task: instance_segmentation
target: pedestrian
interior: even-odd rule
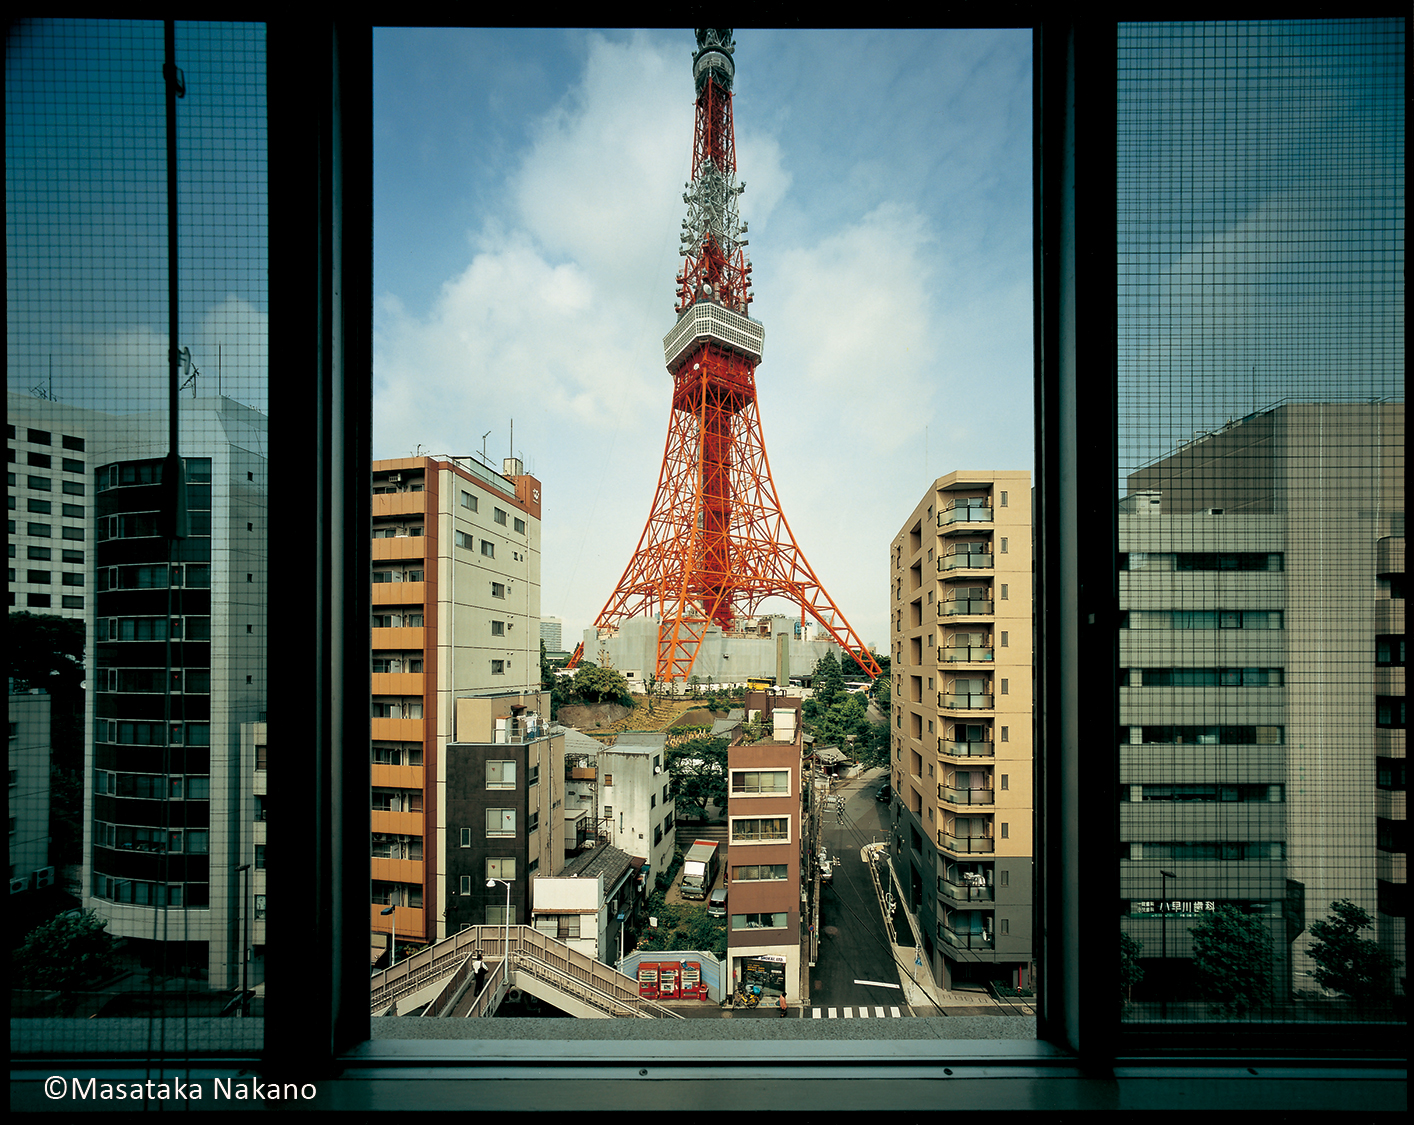
[[[787,1000],[784,994],[781,994],[779,998],[779,1007],[781,1016],[784,1018],[788,1016],[788,1007]]]
[[[482,952],[478,949],[474,955],[472,966],[475,984],[475,989],[474,996],[479,995],[482,989],[487,971],[487,967],[482,957]]]

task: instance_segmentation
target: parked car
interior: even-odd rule
[[[890,783],[885,783],[876,791],[876,800],[880,802],[886,803],[890,801],[892,795]]]
[[[708,903],[707,912],[710,917],[723,918],[727,916],[727,890],[723,888],[717,888],[711,892]]]

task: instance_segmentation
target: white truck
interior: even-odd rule
[[[681,886],[681,892],[684,899],[707,899],[717,876],[719,865],[719,851],[717,842],[708,840],[695,840],[685,857]]]

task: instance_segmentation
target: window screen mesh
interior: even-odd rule
[[[48,691],[50,735],[29,743],[18,767],[27,796],[17,811],[27,849],[12,848],[11,912],[22,933],[72,907],[91,909],[122,942],[104,972],[73,972],[78,956],[59,952],[16,965],[13,1021],[12,1051],[81,1050],[113,1045],[111,1016],[207,1018],[140,1032],[148,1051],[181,1055],[203,1047],[259,1047],[260,1021],[216,1019],[245,985],[256,989],[263,977],[265,715],[267,306],[265,37],[262,25],[176,23],[173,55],[186,91],[176,102],[178,349],[187,357],[179,372],[178,453],[184,459],[189,536],[173,539],[162,532],[163,462],[169,452],[168,135],[162,22],[16,21],[7,31],[5,133],[10,544],[30,566],[9,575],[11,641],[23,627],[37,652],[73,629],[81,666],[73,687]],[[36,660],[25,691],[46,679],[45,658]]]
[[[1312,947],[1335,902],[1350,901],[1369,917],[1359,936],[1404,962],[1403,773],[1378,766],[1404,756],[1403,667],[1377,665],[1377,636],[1403,636],[1404,28],[1402,21],[1315,22],[1121,25],[1118,100],[1121,930],[1141,945],[1122,983],[1127,1021],[1362,1018],[1386,1010],[1398,972],[1371,989],[1324,980]]]

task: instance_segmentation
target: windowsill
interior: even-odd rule
[[[860,1021],[790,1019],[577,1020],[570,1038],[562,1020],[457,1020],[373,1019],[372,1038],[342,1056],[338,1078],[283,1073],[281,1080],[313,1084],[303,1107],[363,1111],[398,1107],[567,1112],[591,1103],[659,1113],[707,1104],[720,1111],[758,1111],[765,1100],[797,1110],[878,1109],[933,1111],[942,1103],[955,1110],[1311,1110],[1373,1112],[1405,1109],[1407,1076],[1402,1062],[1312,1060],[1299,1066],[1258,1058],[1124,1059],[1111,1072],[1089,1071],[1063,1050],[1035,1039],[1031,1017],[916,1018]],[[54,1076],[129,1083],[164,1077],[141,1061],[126,1065],[85,1060],[129,1048],[137,1021],[145,1038],[148,1021],[12,1020],[11,1107],[23,1111],[63,1107],[45,1096],[44,1082]],[[203,1085],[203,1101],[192,1108],[231,1108],[211,1096],[215,1077],[230,1085],[268,1080],[254,1064],[265,1020],[196,1019],[181,1036],[173,1020],[168,1042],[207,1042],[211,1062],[195,1057],[166,1074]],[[33,1039],[19,1027],[32,1024]]]

